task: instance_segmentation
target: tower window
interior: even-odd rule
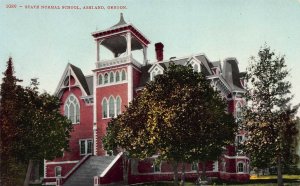
[[[98,85],[102,85],[103,83],[103,75],[101,74],[99,74],[98,79]]]
[[[114,73],[112,72],[110,72],[110,83],[113,83],[114,81]]]
[[[107,107],[107,101],[105,97],[102,102],[102,114],[103,118],[107,118],[108,117],[107,112],[108,112]]]
[[[120,80],[120,74],[118,70],[116,73],[116,82],[119,82]]]
[[[116,111],[117,115],[121,113],[121,98],[119,97],[117,97],[116,102]]]
[[[121,73],[122,77],[122,81],[126,80],[126,74],[125,70],[122,70],[122,75]]]
[[[108,74],[106,72],[104,75],[104,84],[107,84],[108,82]]]
[[[80,112],[79,103],[77,99],[74,95],[70,95],[66,101],[64,107],[64,114],[67,118],[71,120],[73,124],[81,122],[80,121]]]
[[[109,99],[109,117],[111,117],[111,118],[115,116],[115,106],[114,102],[115,102],[113,97],[111,96]]]

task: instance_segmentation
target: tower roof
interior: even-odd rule
[[[128,25],[124,19],[123,14],[123,13],[120,14],[120,18],[119,22],[111,27],[112,28],[124,25]]]
[[[133,41],[133,49],[139,49],[142,47],[138,46],[137,47],[137,43],[134,43],[138,41],[144,45],[146,45],[150,44],[150,40],[145,37],[141,32],[130,23],[127,23],[124,18],[122,13],[121,12],[119,22],[111,27],[108,28],[103,30],[97,31],[92,33],[92,35],[95,39],[96,40],[100,39],[111,38],[114,36],[120,35],[127,32],[131,32],[135,39],[135,41]],[[109,47],[110,50],[111,46],[108,46],[108,44],[104,44],[108,49]],[[118,42],[120,42],[121,41],[116,41]],[[114,44],[115,42],[115,41],[113,42]]]

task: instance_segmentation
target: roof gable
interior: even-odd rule
[[[60,80],[56,90],[55,93],[58,97],[61,97],[63,90],[68,89],[66,88],[76,87],[80,88],[82,93],[82,96],[86,96],[90,95],[90,90],[85,77],[82,72],[81,69],[69,63],[68,63],[66,68]],[[65,79],[72,76],[75,80],[75,81],[74,85],[70,85],[70,81],[68,82],[69,84],[67,85],[65,85]]]

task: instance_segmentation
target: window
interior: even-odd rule
[[[93,144],[92,140],[90,139],[83,139],[85,140],[81,140],[79,141],[80,147],[80,155],[83,155],[92,154]]]
[[[62,170],[61,166],[56,166],[55,169],[55,177],[61,177]]]
[[[191,166],[191,170],[194,171],[196,171],[198,166],[198,163],[197,162],[193,162]]]
[[[156,67],[156,69],[155,67],[151,74],[151,80],[154,80],[155,76],[159,74],[162,74],[162,70],[161,72],[160,68]]]
[[[102,102],[102,114],[103,118],[107,118],[108,116],[107,112],[108,113],[107,107],[108,105],[107,106],[107,101],[105,97]]]
[[[244,172],[244,163],[240,162],[237,164],[237,172],[242,173],[240,172]]]
[[[118,70],[116,73],[116,82],[119,82],[120,80],[120,74]]]
[[[237,137],[237,141],[238,143],[242,143],[243,141],[243,136],[242,135],[238,135]]]
[[[80,119],[80,112],[79,103],[77,99],[74,95],[70,95],[67,99],[64,106],[64,114],[67,118],[71,120],[73,124],[78,123],[79,123]]]
[[[103,83],[103,75],[101,74],[99,74],[98,79],[98,85],[102,85]]]
[[[114,81],[114,73],[112,72],[110,72],[110,83],[113,83]]]
[[[122,81],[126,80],[126,74],[125,70],[122,70],[122,75],[121,73],[122,77]]]
[[[116,102],[116,113],[117,115],[121,113],[121,98],[119,97],[117,97]]]
[[[158,164],[154,162],[153,164],[154,172],[161,172],[161,163]]]
[[[195,72],[200,72],[200,68],[199,64],[193,61],[191,61],[190,64]]]
[[[115,106],[114,102],[115,102],[113,97],[111,96],[109,99],[109,117],[111,117],[111,118],[115,116]]]
[[[108,82],[108,74],[106,72],[104,75],[104,84],[107,84]]]
[[[242,107],[240,102],[239,101],[236,105],[236,119],[238,119],[238,120],[242,118]]]

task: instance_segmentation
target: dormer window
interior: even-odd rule
[[[191,61],[190,64],[195,72],[201,72],[200,66],[201,65],[196,62],[192,61]]]
[[[164,74],[163,73],[162,69],[157,66],[158,67],[156,67],[152,70],[150,79],[153,80],[154,80],[155,76],[160,74]]]

